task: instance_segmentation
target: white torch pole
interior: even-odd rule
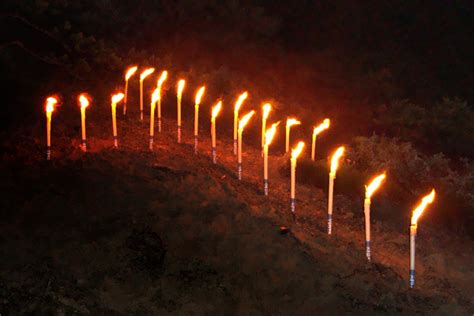
[[[331,235],[332,233],[332,223],[333,203],[333,197],[334,185],[335,173],[330,173],[329,176],[329,183],[328,202],[328,234]]]
[[[415,242],[417,231],[417,225],[413,223],[410,227],[410,265],[409,280],[409,284],[410,288],[413,288],[415,283]]]
[[[265,196],[268,196],[269,187],[268,178],[268,144],[264,143],[263,147],[264,163],[264,192]]]
[[[370,260],[371,262],[371,242],[370,213],[370,208],[371,202],[370,198],[366,197],[364,201],[365,224],[365,236],[366,256],[369,262]]]

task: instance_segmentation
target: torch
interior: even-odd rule
[[[195,99],[195,105],[194,126],[194,153],[197,154],[198,144],[199,123],[199,106],[203,95],[205,91],[205,86],[203,86],[197,91]]]
[[[78,98],[80,104],[81,116],[81,122],[82,142],[81,147],[84,152],[88,151],[87,150],[86,139],[86,109],[89,105],[90,103],[86,95],[85,94],[81,94]]]
[[[157,110],[158,120],[158,132],[160,133],[162,128],[161,111],[161,89],[164,82],[167,78],[167,71],[163,71],[159,79],[157,84],[158,90]]]
[[[333,155],[331,161],[331,167],[329,175],[329,181],[328,204],[328,234],[331,235],[332,233],[332,220],[333,202],[334,180],[336,176],[336,172],[338,168],[339,163],[339,159],[341,158],[344,153],[345,148],[342,146],[340,146]]]
[[[286,125],[286,143],[285,152],[289,152],[290,144],[290,132],[291,126],[301,124],[301,122],[296,119],[292,118],[287,118]]]
[[[215,165],[217,161],[216,156],[216,119],[222,107],[222,101],[220,101],[212,108],[211,119],[211,129],[212,149],[212,160]]]
[[[239,115],[239,110],[241,106],[245,100],[248,96],[248,92],[243,92],[238,98],[238,99],[235,104],[234,111],[234,128],[233,132],[234,146],[234,155],[238,154],[237,153],[237,143]]]
[[[146,77],[147,77],[154,72],[154,68],[149,68],[147,69],[141,73],[140,78],[140,121],[143,121],[143,83]]]
[[[180,143],[181,143],[181,109],[182,93],[184,89],[185,84],[185,80],[181,79],[180,81],[179,79],[177,90],[177,142]]]
[[[113,94],[111,101],[112,119],[113,127],[113,131],[114,147],[117,148],[118,148],[117,130],[116,119],[116,107],[117,103],[121,101],[124,97],[124,95],[123,93],[119,93],[114,95]]]
[[[244,128],[247,124],[251,117],[255,114],[255,110],[252,110],[244,116],[243,116],[241,120],[239,120],[238,129],[238,179],[241,180],[242,178],[242,136]]]
[[[312,140],[312,145],[311,158],[313,162],[315,159],[315,152],[317,135],[321,133],[323,131],[329,128],[330,124],[330,121],[327,117],[321,124],[313,129]]]
[[[125,76],[125,80],[124,101],[123,114],[126,115],[127,106],[128,92],[128,86],[129,80],[136,72],[138,68],[137,66],[133,66],[128,69]]]
[[[365,236],[366,256],[369,262],[371,259],[371,240],[370,217],[370,213],[371,197],[375,191],[379,188],[382,182],[386,177],[385,173],[379,175],[372,179],[372,180],[368,186],[366,186],[366,190],[364,203],[365,223],[365,229],[366,233]]]
[[[413,212],[411,220],[410,233],[410,261],[409,284],[410,288],[413,288],[415,283],[415,242],[417,231],[417,222],[419,218],[427,206],[433,202],[435,197],[435,190],[433,189],[430,194],[423,197],[421,203],[417,206]]]
[[[48,97],[46,100],[46,107],[47,129],[47,142],[46,159],[49,160],[51,159],[51,128],[52,112],[53,112],[56,105],[57,105],[58,101],[55,97]]]
[[[295,199],[295,195],[296,187],[295,189],[296,177],[296,169],[297,159],[299,155],[300,155],[304,147],[304,142],[300,141],[295,148],[292,149],[290,161],[291,165],[291,175],[290,204],[291,212],[294,220],[295,218],[295,208],[296,204]]]
[[[149,149],[152,150],[153,150],[154,133],[154,117],[155,109],[157,102],[159,98],[159,88],[156,88],[153,93],[152,95],[150,113],[150,130]]]
[[[268,196],[269,183],[268,180],[268,150],[276,132],[276,129],[280,122],[279,122],[272,124],[272,125],[265,133],[265,142],[263,146],[264,171],[264,192],[265,196]]]
[[[267,103],[263,105],[262,112],[263,110],[262,117],[262,125],[261,140],[261,144],[262,148],[264,147],[265,143],[266,126],[266,122],[268,118],[269,114],[271,110],[271,104]]]

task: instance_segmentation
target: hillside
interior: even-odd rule
[[[273,148],[270,159],[270,197],[262,196],[260,150],[245,143],[243,182],[239,182],[235,177],[236,161],[231,152],[231,139],[223,138],[218,143],[218,165],[211,164],[207,129],[203,132],[199,155],[193,155],[190,122],[185,122],[184,145],[175,143],[174,121],[167,120],[163,132],[156,137],[156,151],[148,152],[147,123],[138,122],[135,112],[119,120],[120,149],[113,151],[108,117],[104,116],[100,122],[90,120],[89,153],[81,153],[76,132],[59,120],[53,138],[53,162],[44,162],[42,128],[36,128],[3,138],[1,219],[0,314],[71,315],[203,314],[280,315],[338,314],[425,313],[460,315],[474,313],[474,277],[472,241],[458,239],[420,225],[417,247],[417,281],[415,290],[408,290],[408,231],[398,231],[387,222],[373,222],[373,264],[366,263],[363,246],[363,206],[352,203],[346,196],[337,195],[335,201],[334,236],[326,235],[326,194],[320,189],[303,185],[297,187],[297,221],[293,221],[289,211],[289,180],[283,171],[287,158]]]

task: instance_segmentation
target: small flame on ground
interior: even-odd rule
[[[167,78],[167,74],[168,74],[166,70],[164,71],[163,71],[159,79],[158,80],[157,85],[159,89],[160,87],[161,89],[162,85]]]
[[[433,188],[432,191],[427,195],[423,197],[421,203],[414,209],[413,214],[411,220],[411,224],[413,225],[417,225],[417,222],[419,218],[422,214],[423,213],[427,206],[433,202],[435,197],[435,191]]]
[[[202,97],[205,91],[205,86],[203,86],[197,91],[195,99],[195,104],[200,104],[201,102]]]
[[[58,101],[56,97],[48,97],[46,100],[46,111],[47,113],[51,113],[53,112],[56,105],[57,105]]]
[[[180,96],[181,96],[184,89],[185,84],[185,80],[183,79],[181,79],[180,81],[179,79],[177,91],[179,97]]]
[[[160,90],[161,89],[157,88],[153,91],[152,96],[152,103],[156,103],[159,100],[160,96]]]
[[[128,81],[136,72],[138,68],[137,66],[133,66],[129,68],[126,73],[125,78]]]

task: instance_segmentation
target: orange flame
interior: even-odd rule
[[[292,149],[291,156],[292,159],[297,159],[299,155],[300,155],[304,147],[304,142],[300,141],[295,148]]]
[[[205,91],[205,86],[203,86],[197,91],[195,99],[195,104],[198,104],[198,106],[201,102],[202,97]]]
[[[413,225],[417,225],[417,222],[419,218],[422,214],[426,207],[434,201],[435,195],[435,191],[433,188],[432,191],[427,195],[423,197],[421,203],[414,209],[413,214],[411,220],[411,224]]]
[[[372,179],[369,185],[367,186],[366,187],[366,198],[370,199],[373,194],[380,186],[383,181],[386,177],[385,171],[384,173],[379,175]]]
[[[219,101],[212,109],[212,113],[211,115],[214,120],[218,115],[221,110],[222,106],[222,101]]]
[[[159,100],[160,96],[160,90],[161,89],[157,88],[153,91],[152,96],[152,101],[151,99],[152,104],[154,104]]]
[[[280,124],[280,120],[279,122],[272,124],[272,125],[265,133],[265,143],[266,145],[270,145],[276,133],[276,129],[279,124]]]
[[[118,93],[114,95],[113,94],[111,101],[112,99],[112,104],[116,104],[121,101],[124,97],[124,94],[122,93]]]
[[[177,91],[179,97],[180,96],[181,96],[184,89],[185,84],[185,80],[183,79],[181,79],[180,81],[179,79]]]
[[[167,74],[168,74],[166,70],[164,71],[163,71],[159,79],[158,80],[157,85],[160,90],[162,86],[162,85],[167,78]]]
[[[270,103],[267,103],[263,105],[263,119],[265,120],[267,119],[272,108]]]
[[[335,175],[336,172],[338,168],[339,163],[339,159],[341,158],[344,153],[345,149],[342,145],[341,147],[339,147],[333,155],[331,161],[331,174]]]
[[[134,67],[130,67],[127,71],[125,76],[125,80],[127,80],[128,81],[136,72],[138,68],[137,66],[132,66]]]
[[[248,92],[243,92],[238,98],[238,99],[235,104],[234,111],[234,112],[238,112],[241,106],[245,100],[248,96]]]
[[[288,118],[286,122],[286,126],[289,127],[293,126],[294,125],[298,125],[302,123],[298,120],[294,118]]]
[[[313,135],[317,135],[323,131],[329,128],[330,124],[330,121],[327,117],[319,126],[315,127],[313,131]]]
[[[46,100],[46,111],[48,114],[53,112],[58,102],[57,98],[53,97],[48,97]]]
[[[89,106],[90,102],[88,98],[85,94],[80,94],[78,98],[81,108],[85,108]]]
[[[147,77],[154,72],[155,69],[153,68],[149,68],[147,69],[141,73],[140,77],[140,81],[142,81]]]
[[[238,129],[241,131],[243,131],[244,128],[247,124],[251,118],[255,113],[255,111],[253,110],[249,112],[239,120]]]

